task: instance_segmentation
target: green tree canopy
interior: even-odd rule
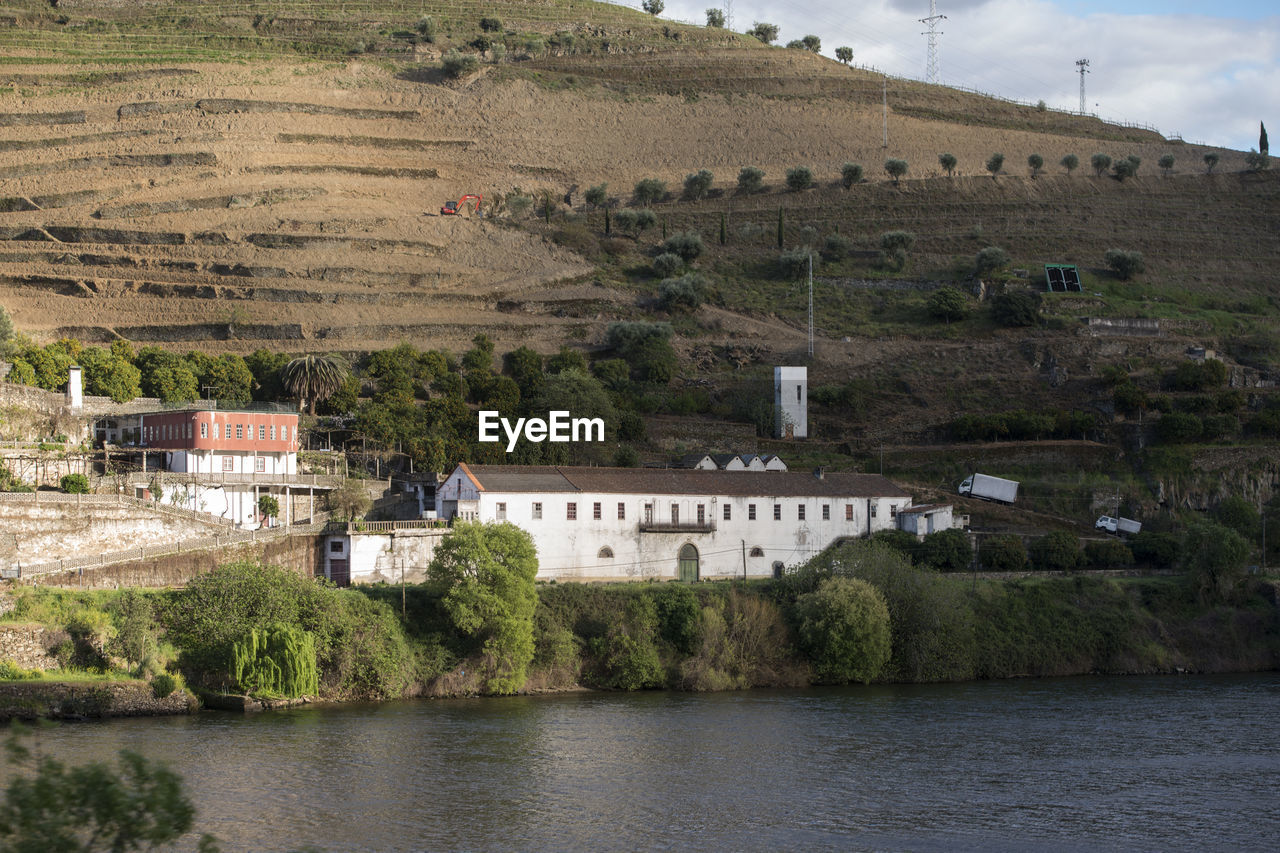
[[[770,44],[778,38],[779,26],[770,23],[754,22],[752,28],[747,31],[747,35],[751,35],[766,45]]]
[[[286,391],[298,400],[300,408],[307,409],[315,415],[316,405],[334,395],[342,386],[351,369],[343,356],[331,353],[324,356],[309,354],[293,359],[286,364],[281,373],[282,383]]]
[[[817,589],[798,598],[796,604],[800,642],[814,664],[814,670],[819,679],[830,683],[869,682],[881,673],[891,654],[890,616],[883,595],[868,582],[849,577],[831,577],[821,582]]]
[[[952,176],[958,163],[957,159],[953,154],[947,153],[943,153],[939,155],[939,163],[946,172],[948,176]]]
[[[524,683],[534,652],[533,624],[537,598],[534,582],[538,568],[537,552],[528,533],[511,524],[463,523],[457,524],[437,547],[428,569],[429,578],[441,588],[441,605],[456,630],[472,642],[473,652],[478,653],[485,693],[515,693]]]

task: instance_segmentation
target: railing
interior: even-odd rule
[[[703,521],[674,522],[644,521],[639,522],[638,528],[640,532],[663,533],[708,533],[715,532],[716,528],[715,520],[709,520]]]
[[[161,482],[172,484],[223,485],[274,485],[307,486],[330,489],[339,486],[344,478],[336,475],[318,474],[291,474],[215,472],[200,473],[161,471],[150,472],[133,472],[130,476],[130,485],[147,487],[155,476],[160,475]]]
[[[221,526],[234,526],[233,522],[213,515],[159,502],[148,501],[128,495],[71,494],[62,492],[37,492],[17,493],[0,492],[0,501],[10,503],[55,504],[81,506],[129,506],[151,510],[207,524]]]
[[[346,524],[345,530],[346,534],[357,533],[381,533],[405,530],[447,529],[451,526],[448,521],[441,519],[427,519],[423,520],[373,521],[353,521]]]

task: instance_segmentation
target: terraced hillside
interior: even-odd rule
[[[504,347],[526,343],[548,351],[565,339],[591,337],[610,315],[636,311],[633,293],[592,283],[593,262],[506,218],[440,217],[439,205],[464,193],[547,195],[582,210],[582,188],[605,181],[624,200],[635,180],[654,175],[676,186],[687,172],[712,169],[721,205],[661,207],[672,221],[725,207],[763,219],[783,205],[800,221],[819,220],[867,234],[902,225],[930,232],[927,249],[942,264],[950,252],[965,252],[975,216],[987,234],[1062,254],[1097,230],[1080,215],[1099,196],[1120,230],[1147,217],[1126,198],[1159,199],[1174,234],[1195,218],[1195,198],[1256,200],[1257,189],[1199,178],[1201,149],[1165,141],[1157,135],[904,81],[889,81],[890,146],[883,148],[882,79],[800,51],[766,48],[746,36],[659,21],[624,8],[595,3],[146,3],[63,0],[56,5],[10,2],[0,17],[5,93],[0,96],[0,298],[20,328],[44,340],[68,334],[93,342],[121,337],[213,350],[368,350],[399,340],[457,348],[484,329]],[[1086,160],[1095,149],[1141,156],[1147,163],[1175,150],[1183,177],[1122,197],[1095,179],[1004,179],[998,192],[977,184],[918,181],[891,190],[878,171],[886,155],[910,161],[909,179],[936,176],[944,149],[958,156],[961,174],[977,175],[991,150],[1005,151],[1014,174],[1031,151],[1053,164],[1069,152]],[[865,163],[872,183],[851,194],[772,192],[740,202],[726,197],[741,166],[760,166],[776,189],[786,168],[805,163],[826,184],[847,160]],[[471,41],[483,15],[501,16],[505,57],[456,82],[444,78],[434,61],[443,49]],[[429,43],[414,28],[422,13],[434,14],[438,32]],[[1266,241],[1252,241],[1247,265],[1273,262]],[[1169,268],[1198,256],[1200,237],[1185,242]],[[1222,151],[1221,171],[1240,168],[1240,155]]]

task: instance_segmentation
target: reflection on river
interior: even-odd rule
[[[1280,834],[1280,740],[1274,733],[1280,705],[1280,674],[1242,676],[1093,678],[715,694],[578,694],[525,698],[403,702],[294,711],[246,717],[207,712],[197,717],[65,725],[41,735],[44,748],[69,761],[110,758],[122,747],[165,760],[184,774],[199,808],[198,828],[221,837],[226,850],[285,850],[311,844],[326,850],[414,851],[418,850],[1071,849],[1274,849]]]

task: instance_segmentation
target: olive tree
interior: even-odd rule
[[[1219,162],[1220,158],[1216,152],[1209,152],[1203,155],[1203,160],[1206,165],[1206,172],[1211,174],[1213,170]]]
[[[851,61],[853,57],[853,52],[851,48],[846,46],[842,46],[835,49],[835,57],[842,63],[848,65]]]
[[[954,287],[942,287],[935,291],[930,297],[927,304],[927,309],[931,317],[937,320],[949,323],[963,319],[968,311],[967,302],[963,293]]]
[[[1060,162],[1060,165],[1067,171],[1068,177],[1079,165],[1079,158],[1074,154],[1069,154],[1064,156]]]
[[[745,166],[740,170],[737,181],[738,185],[738,191],[745,194],[760,192],[763,188],[763,180],[765,173],[762,169],[752,166]]]
[[[1011,258],[1005,250],[997,246],[988,246],[979,251],[975,259],[975,274],[981,277],[998,271],[1009,265]]]
[[[1031,177],[1035,178],[1044,166],[1044,158],[1038,153],[1029,154],[1027,161]]]
[[[711,188],[714,178],[713,173],[703,168],[697,172],[687,175],[684,181],[684,198],[692,200],[700,200],[705,198]]]
[[[1165,176],[1168,176],[1174,168],[1175,158],[1173,154],[1163,154],[1158,161],[1158,165]]]
[[[661,14],[665,8],[664,0],[643,0],[642,5],[642,9],[646,12],[654,16]]]
[[[1129,250],[1111,249],[1105,253],[1104,260],[1108,268],[1115,272],[1123,280],[1129,280],[1135,275],[1145,271],[1145,265],[1143,257],[1140,252]]]
[[[796,191],[808,189],[814,185],[812,170],[806,166],[797,166],[787,170],[786,175],[786,183],[789,189]]]
[[[986,162],[985,167],[987,171],[991,173],[994,179],[1002,169],[1004,160],[1004,155],[998,152],[992,154]]]
[[[723,10],[718,8],[710,8],[706,10],[706,16],[707,26],[713,28],[725,28],[725,16]]]
[[[957,158],[953,154],[947,153],[943,153],[939,155],[939,163],[946,172],[949,177],[953,175],[958,162]]]
[[[644,206],[660,201],[665,197],[667,190],[665,181],[654,178],[645,178],[636,183],[633,192],[634,201],[637,205]]]
[[[1096,176],[1101,177],[1105,172],[1109,170],[1112,164],[1112,158],[1104,153],[1099,152],[1091,156],[1090,161],[1091,166],[1095,171]]]
[[[752,28],[745,33],[754,37],[766,45],[770,44],[776,40],[779,32],[779,27],[773,24],[760,22],[754,22]]]
[[[907,173],[908,167],[907,161],[902,159],[892,158],[885,161],[884,167],[885,171],[893,180],[896,185],[899,181],[899,179]]]
[[[853,184],[860,183],[863,178],[863,170],[862,165],[850,162],[847,162],[842,165],[841,172],[841,181],[842,185],[845,189],[849,189]]]

